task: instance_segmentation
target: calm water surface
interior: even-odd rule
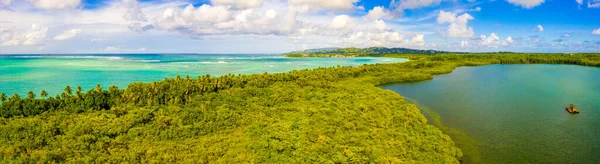
[[[209,74],[217,76],[227,74],[245,74],[285,72],[297,69],[304,69],[335,66],[355,66],[364,64],[402,62],[406,59],[380,58],[288,58],[278,55],[192,55],[188,54],[182,55],[170,54],[166,55],[154,54],[111,54],[109,55],[0,55],[0,92],[4,92],[10,95],[17,93],[24,95],[31,89],[37,93],[43,89],[47,90],[52,95],[61,93],[66,85],[75,86],[82,86],[85,90],[93,88],[96,84],[100,84],[106,88],[110,85],[116,85],[120,87],[126,87],[129,83],[140,81],[149,82],[179,75],[196,77],[200,75]]]
[[[492,65],[477,67],[460,67],[450,74],[436,76],[433,80],[421,82],[383,85],[382,88],[395,91],[420,106],[422,110],[429,118],[430,123],[436,122],[438,116],[443,130],[453,138],[465,155],[464,163],[600,163],[600,68],[568,65]],[[573,115],[566,112],[565,107],[572,103],[580,109],[581,113]],[[428,114],[427,110],[433,111]]]

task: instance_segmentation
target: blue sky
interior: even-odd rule
[[[540,52],[600,52],[600,0],[318,0],[39,0],[0,0],[0,54],[31,53],[279,53],[312,48],[333,47],[370,47],[374,46],[478,52],[493,51]]]

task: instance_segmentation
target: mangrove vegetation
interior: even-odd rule
[[[381,89],[377,85],[386,83],[419,81],[432,79],[433,75],[449,73],[456,67],[495,64],[573,64],[600,67],[600,55],[594,54],[475,54],[417,55],[388,54],[381,56],[406,58],[411,61],[402,63],[362,65],[355,67],[334,67],[292,71],[285,73],[266,74],[183,77],[166,78],[161,81],[132,83],[125,88],[97,86],[86,91],[79,87],[65,87],[64,92],[56,95],[49,95],[46,91],[30,92],[26,95],[0,93],[0,160],[21,163],[71,162],[76,163],[169,163],[176,162],[199,163],[387,163],[459,163],[463,155],[448,135],[428,123],[417,107],[407,102],[395,92]]]

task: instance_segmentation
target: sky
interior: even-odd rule
[[[217,54],[238,53],[280,53],[315,48],[346,47],[397,47],[468,52],[493,52],[502,51],[525,52],[600,52],[600,0],[0,0],[0,54],[60,54],[89,53],[207,53]]]

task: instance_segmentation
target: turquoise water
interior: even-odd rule
[[[382,88],[393,90],[416,103],[424,109],[429,109],[434,111],[428,115],[430,122],[435,122],[435,117],[439,116],[444,131],[452,137],[465,155],[464,163],[600,163],[600,68],[568,65],[491,65],[478,67],[460,67],[450,74],[436,76],[433,80],[421,82],[383,85]],[[581,112],[580,114],[569,114],[564,108],[571,103],[576,105]]]
[[[285,72],[297,69],[337,66],[355,66],[364,64],[402,62],[406,59],[382,58],[288,58],[278,55],[197,55],[185,54],[181,55],[171,54],[166,55],[154,54],[112,54],[110,55],[8,55],[0,56],[0,91],[9,94],[18,93],[23,95],[32,89],[36,94],[45,89],[52,95],[61,93],[65,86],[82,86],[85,90],[93,88],[97,84],[104,86],[115,85],[125,88],[129,83],[139,81],[150,82],[178,75],[195,77],[206,74],[217,76],[227,74],[245,74]]]

